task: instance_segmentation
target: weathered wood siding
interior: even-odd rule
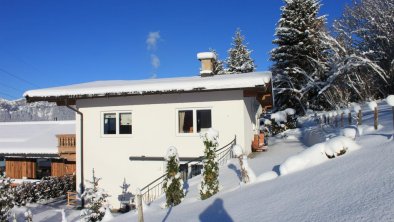
[[[51,176],[63,176],[67,174],[71,174],[75,173],[75,168],[76,170],[75,163],[76,162],[70,161],[66,161],[62,159],[56,160],[58,159],[53,159],[51,163]]]
[[[13,158],[12,158],[8,159],[6,159],[6,175],[11,178],[16,179],[21,179],[24,177],[31,179],[35,179],[36,177],[36,159]]]

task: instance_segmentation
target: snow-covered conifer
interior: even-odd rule
[[[272,42],[278,46],[271,51],[271,59],[274,63],[271,69],[273,73],[277,107],[287,108],[290,107],[295,108],[298,113],[305,113],[309,102],[311,107],[316,110],[326,108],[325,99],[317,96],[320,88],[320,84],[325,81],[325,73],[328,67],[326,62],[327,58],[326,54],[328,46],[324,43],[325,35],[324,25],[326,20],[324,16],[318,16],[321,3],[317,0],[285,0],[285,4],[281,9],[282,13],[275,32],[277,38]]]
[[[217,130],[210,128],[207,132],[201,133],[200,137],[202,138],[205,148],[204,153],[203,168],[201,184],[200,189],[200,196],[202,200],[206,199],[216,194],[219,190],[219,180],[218,182],[219,171],[218,162],[215,160],[216,156],[216,149],[218,145],[218,138],[219,134]]]
[[[10,178],[6,178],[2,176],[0,176],[0,221],[8,221],[8,217],[10,216],[10,211],[13,207],[14,206],[13,202],[14,196],[13,198],[13,194],[11,191],[11,182],[12,182]]]
[[[87,202],[86,207],[86,209],[82,210],[81,213],[82,220],[86,222],[90,222],[101,221],[105,214],[105,210],[104,205],[106,203],[106,199],[109,195],[102,189],[99,186],[99,181],[102,179],[96,177],[93,169],[92,177],[92,181],[88,180],[87,181],[90,185],[90,187],[86,188],[84,193],[82,194],[82,198],[85,198],[86,202]]]
[[[179,160],[177,150],[175,147],[172,146],[167,149],[167,153],[166,154],[165,159],[167,163],[166,170],[166,176],[164,180],[163,187],[164,190],[166,195],[166,206],[168,207],[175,206],[181,203],[181,202],[185,195],[183,189],[183,181],[181,177],[181,175],[179,171]]]
[[[219,55],[216,51],[215,49],[210,49],[210,52],[214,53],[216,58],[213,63],[213,74],[216,75],[226,74],[224,69],[223,62],[223,61],[219,59]]]
[[[228,51],[228,57],[226,61],[227,66],[226,73],[230,74],[239,73],[246,73],[255,71],[255,65],[253,60],[250,55],[252,51],[246,48],[248,47],[244,44],[245,37],[241,34],[241,30],[238,28],[235,33],[235,35],[233,38],[232,49],[231,47]]]

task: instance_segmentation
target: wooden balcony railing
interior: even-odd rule
[[[58,140],[58,152],[60,156],[61,157],[66,159],[70,161],[75,161],[76,145],[76,138],[75,134],[59,134],[61,135],[56,135],[56,136]]]

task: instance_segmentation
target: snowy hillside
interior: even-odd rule
[[[75,120],[75,113],[71,111],[65,107],[57,107],[55,103],[41,102],[31,103],[27,104],[25,99],[21,99],[12,101],[5,100],[0,98],[0,122],[4,122],[29,121],[36,121],[59,120]]]
[[[161,208],[164,197],[145,207],[144,212],[144,221],[394,221],[394,142],[392,138],[393,128],[391,107],[382,102],[379,108],[379,129],[375,131],[373,127],[373,114],[367,106],[363,107],[364,113],[363,124],[358,130],[359,135],[354,142],[360,147],[350,149],[343,155],[330,159],[325,157],[317,162],[307,158],[316,156],[311,154],[310,148],[303,145],[304,132],[312,128],[316,131],[321,131],[318,135],[330,138],[344,134],[342,129],[331,127],[310,126],[284,132],[286,137],[273,139],[268,152],[259,153],[249,160],[249,164],[257,176],[257,182],[249,185],[240,185],[239,172],[239,164],[237,160],[231,160],[228,165],[220,168],[220,193],[204,201],[200,200],[198,190],[200,183],[200,176],[188,181],[186,197],[181,204],[171,209]],[[116,217],[114,221],[137,221],[137,215],[135,211],[127,214]],[[289,168],[297,169],[280,176],[281,165],[285,162]],[[327,151],[332,144],[331,139],[319,145]],[[297,164],[290,164],[294,159],[298,159]]]

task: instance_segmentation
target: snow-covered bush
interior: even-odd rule
[[[36,183],[32,182],[33,183],[28,182],[24,182],[14,187],[12,191],[14,196],[14,204],[17,206],[24,206],[28,203],[33,203],[38,201],[39,199],[39,195],[38,197],[39,192],[37,192],[37,187]]]
[[[235,156],[239,159],[241,171],[242,182],[246,184],[255,181],[256,177],[254,173],[251,169],[248,164],[247,157],[244,153],[244,151],[242,147],[240,145],[236,144],[237,145],[234,145],[232,149]]]
[[[269,130],[272,135],[276,135],[288,129],[293,129],[297,127],[297,118],[295,112],[295,110],[291,108],[284,109],[286,110],[276,112],[271,114],[271,123],[269,127],[271,129]]]
[[[202,139],[205,147],[204,153],[203,168],[200,190],[200,196],[202,200],[206,199],[216,194],[219,190],[219,180],[218,182],[219,171],[218,162],[215,160],[216,156],[215,152],[218,145],[218,138],[219,134],[217,130],[210,128],[207,132],[199,134]]]
[[[281,175],[285,175],[294,172],[302,170],[322,163],[330,159],[343,154],[348,151],[353,151],[359,148],[359,145],[353,140],[343,136],[339,136],[331,139],[325,142],[316,144],[309,148],[296,155],[290,157],[285,160],[285,162],[280,165],[279,169]]]
[[[11,190],[14,196],[14,201],[15,205],[19,206],[23,206],[29,203],[34,203],[41,200],[47,200],[53,198],[57,198],[63,195],[66,195],[68,191],[75,191],[76,184],[75,183],[75,175],[67,175],[59,177],[46,177],[42,178],[40,182],[23,182]]]
[[[175,206],[181,203],[181,202],[185,195],[183,189],[183,181],[181,177],[181,175],[179,171],[179,160],[177,150],[175,147],[171,146],[172,147],[169,147],[166,154],[165,159],[167,161],[166,172],[166,176],[164,180],[163,187],[166,197],[166,203],[167,207]]]
[[[12,182],[10,178],[6,178],[2,176],[0,176],[0,221],[7,221],[9,216],[10,216],[10,211],[13,207],[14,206],[13,202],[14,196],[13,198],[13,194],[11,191],[11,182]]]
[[[81,197],[85,198],[86,204],[86,209],[82,210],[81,213],[82,221],[89,222],[101,221],[105,214],[105,210],[104,205],[106,203],[106,199],[109,195],[102,189],[99,186],[99,182],[102,178],[97,178],[94,173],[94,168],[93,170],[92,177],[92,181],[88,180],[87,181],[90,185],[84,192]]]

